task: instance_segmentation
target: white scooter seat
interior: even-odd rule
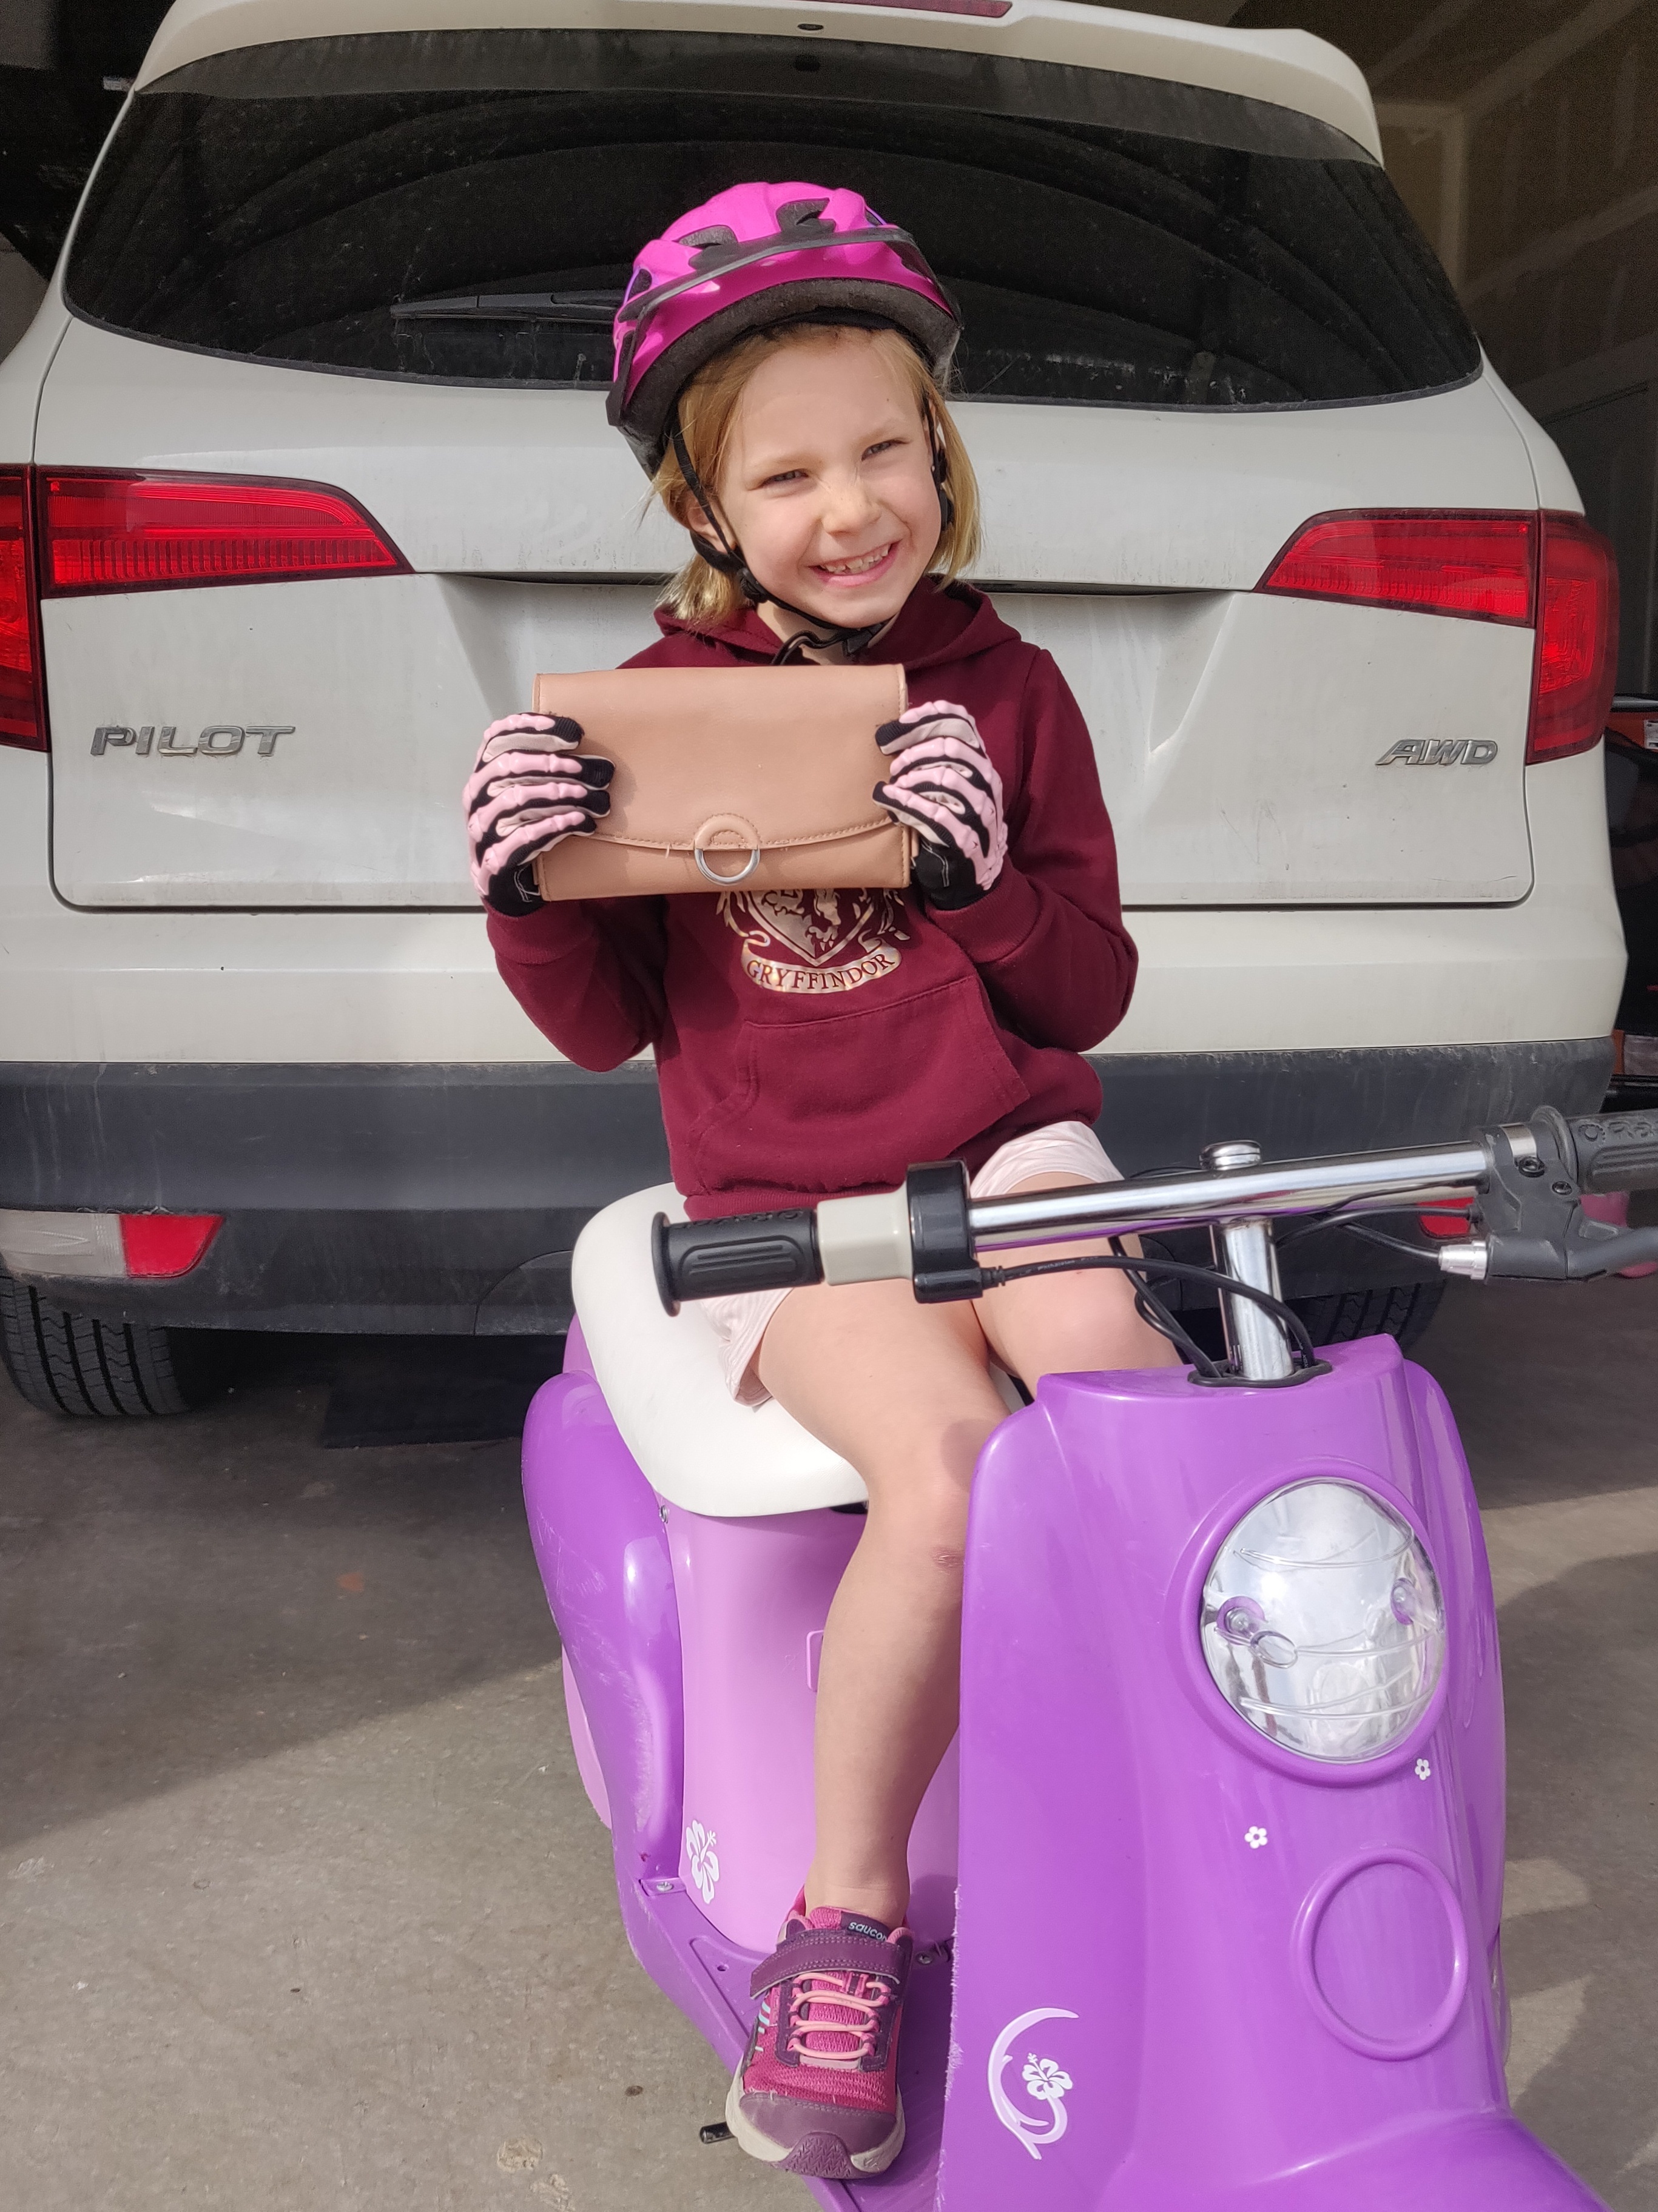
[[[856,1470],[795,1422],[774,1400],[757,1408],[738,1405],[726,1388],[714,1329],[696,1304],[670,1318],[660,1304],[651,1263],[649,1231],[655,1214],[685,1219],[684,1200],[670,1183],[631,1194],[603,1209],[585,1225],[576,1245],[572,1267],[574,1303],[597,1381],[623,1439],[654,1490],[672,1504],[711,1517],[772,1516],[864,1501],[867,1492]]]

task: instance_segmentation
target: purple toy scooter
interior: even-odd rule
[[[690,1300],[736,1289],[911,1276],[921,1299],[971,1296],[996,1279],[996,1249],[1064,1243],[1069,1238],[1211,1226],[1230,1357],[1181,1369],[1051,1377],[991,1437],[978,1465],[968,1542],[960,1733],[923,1808],[911,1849],[917,1943],[900,2064],[907,2146],[878,2180],[808,2185],[823,2206],[938,2212],[1583,2212],[1595,2199],[1509,2112],[1503,2075],[1503,1735],[1495,1613],[1476,1504],[1444,1395],[1385,1338],[1314,1352],[1277,1294],[1274,1219],[1338,1220],[1473,1198],[1470,1237],[1440,1251],[1447,1273],[1567,1280],[1658,1256],[1658,1231],[1618,1233],[1583,1216],[1579,1193],[1658,1183],[1658,1123],[1631,1116],[1568,1121],[1547,1109],[1465,1145],[1265,1166],[1253,1145],[1211,1146],[1202,1175],[972,1201],[958,1164],[914,1170],[905,1191],[744,1220],[685,1224],[667,1189],[611,1206],[582,1235],[566,1371],[537,1395],[524,1436],[524,1484],[535,1549],[563,1643],[570,1725],[588,1794],[611,1829],[622,1917],[644,1968],[734,2068],[753,2018],[748,1982],[812,1854],[812,1721],[817,1656],[830,1597],[860,1532],[858,1477],[776,1407],[738,1408],[721,1384],[711,1330]]]

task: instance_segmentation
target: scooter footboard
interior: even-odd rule
[[[1508,2116],[1493,1972],[1503,1850],[1502,1710],[1490,1589],[1471,1486],[1443,1401],[1384,1339],[1335,1350],[1332,1374],[1287,1389],[1203,1389],[1179,1371],[1053,1378],[991,1439],[977,1477],[968,1552],[960,1743],[960,1850],[953,2069],[945,2120],[941,2212],[988,2212],[1039,2200],[1067,2212],[1219,2212],[1265,2203],[1395,2212],[1402,2195],[1428,2212],[1577,2212],[1598,2202]]]

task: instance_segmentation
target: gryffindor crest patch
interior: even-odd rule
[[[850,992],[893,972],[900,963],[899,945],[906,942],[901,897],[888,890],[774,890],[721,894],[718,903],[722,917],[742,941],[741,965],[751,981],[769,990],[794,995]]]

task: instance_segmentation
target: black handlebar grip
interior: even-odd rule
[[[1628,1114],[1572,1118],[1568,1124],[1576,1154],[1576,1178],[1581,1190],[1595,1193],[1658,1188],[1658,1115]]]
[[[799,1209],[674,1224],[659,1212],[652,1223],[652,1256],[657,1290],[666,1312],[676,1315],[682,1301],[814,1285],[823,1279],[813,1209]]]

